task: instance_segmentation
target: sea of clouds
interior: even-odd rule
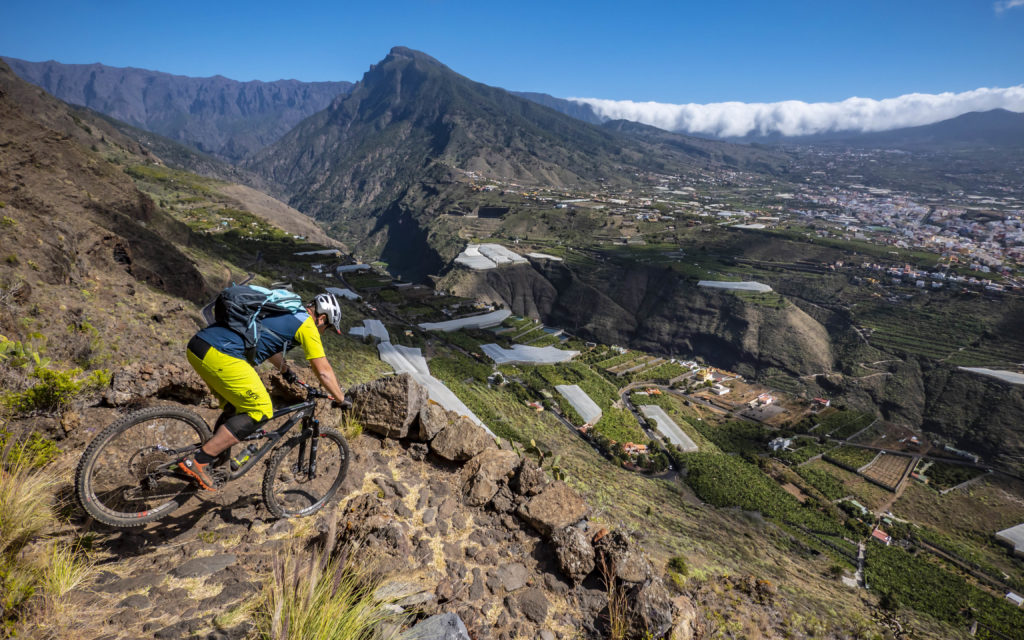
[[[672,131],[726,137],[778,134],[792,136],[841,131],[867,132],[930,124],[971,112],[1000,108],[1024,113],[1024,85],[1005,88],[981,88],[960,93],[923,94],[917,93],[879,100],[854,97],[838,102],[809,103],[800,101],[786,101],[771,103],[753,103],[731,102],[703,104],[676,104],[607,100],[591,98],[568,98],[574,102],[590,105],[599,116],[609,119],[622,119],[639,122]]]

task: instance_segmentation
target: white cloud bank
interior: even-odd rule
[[[994,6],[996,13],[1001,13],[1006,10],[1018,7],[1024,7],[1024,0],[1000,0],[995,3]]]
[[[1024,113],[1024,85],[1006,88],[981,88],[960,93],[922,94],[917,93],[879,100],[853,97],[839,102],[808,103],[800,101],[761,103],[728,102],[704,104],[676,104],[607,100],[591,98],[568,98],[574,102],[590,105],[598,115],[610,119],[622,119],[639,122],[672,131],[728,137],[779,133],[786,136],[804,135],[837,131],[877,131],[930,124],[975,111],[984,111],[1000,108]]]

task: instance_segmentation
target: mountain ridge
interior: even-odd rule
[[[756,163],[781,166],[787,160],[778,154],[716,142],[692,141],[706,148],[699,153],[658,139],[655,144],[610,128],[588,124],[500,89],[470,80],[425,53],[395,46],[382,61],[371,66],[351,92],[334,100],[328,108],[306,119],[286,135],[242,164],[277,185],[293,206],[321,220],[333,222],[346,241],[382,257],[402,273],[411,244],[396,237],[395,230],[423,248],[417,234],[427,236],[423,226],[438,214],[437,194],[448,191],[469,175],[527,185],[576,188],[601,183],[629,186],[639,171],[674,173],[697,172],[711,165]],[[418,278],[436,272],[442,261],[438,256],[424,258],[429,263],[410,276]],[[709,153],[716,146],[731,153]]]
[[[203,78],[196,78],[131,67],[112,67],[98,63],[86,64],[64,64],[53,61],[33,62],[3,57],[19,77],[39,86],[63,101],[87,107],[133,125],[231,161],[235,161],[275,140],[304,118],[324,108],[339,94],[352,88],[349,82],[327,82],[305,83],[295,80],[239,82],[219,75]]]

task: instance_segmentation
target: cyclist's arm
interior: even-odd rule
[[[335,400],[340,401],[344,400],[344,393],[341,389],[338,383],[332,367],[326,357],[312,358],[308,361],[317,377],[320,383]]]

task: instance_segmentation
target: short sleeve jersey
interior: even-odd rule
[[[277,353],[285,352],[297,345],[302,347],[308,361],[325,356],[320,333],[311,317],[305,312],[297,314],[284,314],[267,318],[262,321],[260,335],[256,348],[255,364],[261,363]],[[242,336],[223,325],[214,324],[199,331],[197,335],[219,351],[227,355],[245,360],[245,351]]]

